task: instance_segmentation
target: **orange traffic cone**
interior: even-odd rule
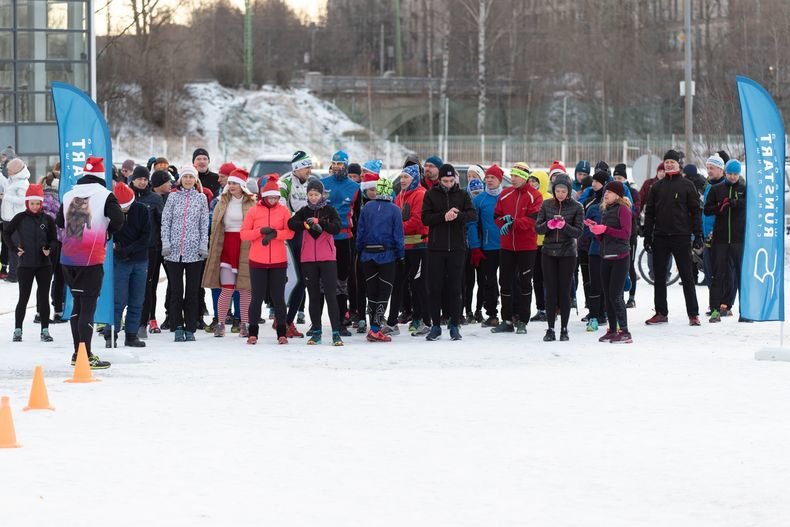
[[[24,407],[22,411],[35,410],[56,410],[49,403],[47,390],[45,384],[42,366],[38,365],[35,368],[32,386],[28,406]]]
[[[0,448],[18,448],[22,446],[17,443],[11,410],[9,403],[9,397],[3,396],[0,402]]]
[[[90,366],[86,348],[84,343],[80,343],[78,349],[77,358],[73,375],[73,378],[67,380],[64,382],[73,383],[80,383],[99,382],[99,379],[93,378]]]

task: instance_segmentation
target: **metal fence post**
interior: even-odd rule
[[[623,143],[622,158],[622,163],[626,164],[627,166],[628,162],[628,141],[624,139]]]
[[[501,146],[501,165],[502,167],[506,166],[506,147],[507,143],[506,140],[503,140]]]
[[[560,160],[564,163],[566,162],[567,154],[567,141],[563,140],[561,144],[561,149]]]
[[[480,163],[485,163],[485,134],[481,134],[481,150]]]

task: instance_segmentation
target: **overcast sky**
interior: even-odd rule
[[[130,21],[127,7],[129,4],[128,0],[113,0],[109,3],[110,15],[112,22],[113,30],[118,31],[127,25]],[[289,4],[297,11],[303,13],[312,18],[317,18],[319,12],[326,6],[326,0],[284,0]],[[96,0],[93,5],[99,10],[95,17],[97,33],[100,35],[106,34],[107,30],[107,11],[102,7],[107,4],[106,0]],[[231,0],[232,3],[242,7],[244,6],[244,0]],[[177,0],[162,0],[163,3],[175,3]]]

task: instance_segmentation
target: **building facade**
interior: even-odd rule
[[[0,147],[13,146],[19,156],[27,162],[31,172],[37,181],[58,159],[58,137],[50,88],[53,81],[65,82],[92,93],[91,59],[92,53],[92,0],[0,0]]]

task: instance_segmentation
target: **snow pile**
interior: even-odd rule
[[[385,160],[385,166],[399,166],[407,153],[402,147],[374,136],[372,142],[370,131],[352,121],[334,105],[314,96],[304,89],[287,89],[265,86],[258,90],[232,90],[223,87],[216,82],[190,84],[186,86],[189,99],[183,103],[188,115],[186,135],[177,137],[162,137],[132,114],[127,115],[128,122],[119,126],[120,133],[114,138],[114,158],[117,163],[129,157],[142,164],[152,155],[164,155],[170,162],[178,165],[191,162],[191,152],[198,146],[206,147],[212,155],[212,166],[216,169],[225,159],[249,168],[255,160],[269,155],[289,156],[296,150],[306,150],[317,163],[327,166],[333,152],[341,148],[348,152],[352,161],[361,162],[375,157]],[[142,130],[143,134],[132,135],[131,130]]]

